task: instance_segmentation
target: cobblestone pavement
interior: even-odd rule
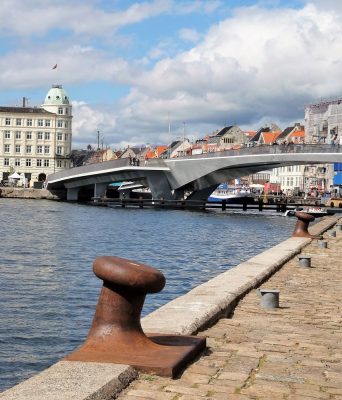
[[[320,249],[315,240],[302,252],[312,256],[312,268],[299,267],[297,257],[290,261],[261,287],[280,290],[280,308],[275,310],[261,309],[256,291],[250,292],[238,305],[232,318],[219,320],[215,325],[201,334],[207,336],[208,350],[176,380],[143,374],[120,395],[118,399],[135,400],[144,400],[252,399],[342,399],[342,350],[341,305],[342,233],[338,232],[337,238],[328,237],[328,249]]]

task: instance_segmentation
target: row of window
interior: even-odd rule
[[[282,186],[293,187],[301,187],[303,183],[303,181],[301,177],[282,177],[280,180]]]
[[[49,119],[38,119],[37,122],[37,126],[40,127],[52,127],[52,121]],[[57,127],[62,128],[68,128],[68,121],[59,119],[58,121],[57,119]],[[25,120],[21,118],[15,118],[14,120],[13,118],[14,124],[14,125],[19,126],[24,126],[25,122]],[[26,119],[26,126],[29,127],[35,126],[33,124],[34,119]],[[5,120],[5,125],[7,126],[11,126],[12,124],[12,120],[10,117],[6,117]]]
[[[277,169],[280,170],[280,172],[286,173],[287,172],[300,172],[301,170],[301,166],[299,165],[294,165],[296,166],[293,166],[281,167]]]
[[[59,115],[63,115],[65,112],[66,116],[68,113],[68,108],[59,107],[58,109],[58,113]]]
[[[38,145],[36,147],[36,153],[39,154],[50,154],[50,146],[46,146]],[[33,150],[33,146],[31,145],[26,145],[25,149],[27,154],[31,154]],[[4,147],[4,153],[10,153],[11,151],[11,145],[9,144],[5,144]],[[15,153],[20,154],[23,146],[16,144],[14,148],[15,149]],[[56,149],[56,154],[61,155],[63,154],[63,146],[57,146]]]
[[[14,160],[14,165],[17,167],[23,166],[30,167],[34,166],[34,162],[35,160],[36,167],[50,167],[50,160],[48,159],[38,159],[34,160],[29,158],[22,160],[18,158]],[[4,158],[4,166],[10,166],[10,159],[8,158]],[[56,160],[56,165],[58,168],[62,168],[62,164],[63,164],[62,160]],[[64,168],[68,168],[68,162],[64,160]]]
[[[223,138],[225,139],[223,140],[225,144],[231,143],[229,144],[231,144],[235,143],[235,139],[236,141],[235,137],[225,137],[227,138]]]
[[[49,167],[50,165],[50,160],[48,159],[37,159],[36,162],[36,166],[39,167]],[[33,165],[32,159],[25,159],[25,164],[23,164],[27,167],[29,167],[33,166],[32,163]],[[14,164],[16,166],[23,166],[20,159],[15,159]],[[10,161],[9,158],[4,158],[4,166],[8,166],[10,165]]]
[[[15,131],[14,134],[15,139],[21,139],[25,137],[28,140],[32,140],[33,136],[32,132],[27,132]],[[37,139],[40,140],[50,140],[51,136],[52,136],[50,132],[37,132]],[[11,131],[3,131],[4,137],[6,139],[11,139]],[[62,141],[63,139],[63,133],[57,133],[57,141]],[[66,141],[69,139],[69,134],[64,134],[64,137]]]

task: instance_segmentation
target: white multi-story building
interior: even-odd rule
[[[277,168],[273,169],[270,176],[270,182],[280,184],[282,189],[285,193],[292,194],[300,192],[307,194],[307,195],[329,191],[332,184],[332,179],[333,173],[331,164],[326,164],[322,165],[296,165]]]
[[[61,85],[53,85],[47,94],[41,107],[27,107],[24,97],[22,107],[0,107],[0,179],[5,182],[12,173],[24,174],[31,187],[35,181],[45,181],[47,175],[70,167],[70,161],[69,156],[71,151],[72,131],[72,107],[68,96]]]

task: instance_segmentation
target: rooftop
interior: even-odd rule
[[[27,114],[29,113],[40,114],[54,114],[50,112],[49,112],[42,108],[34,107],[16,107],[0,106],[0,112],[7,113],[23,113]]]

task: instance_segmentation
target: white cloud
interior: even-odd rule
[[[0,58],[0,87],[3,89],[28,88],[50,86],[51,82],[61,82],[65,85],[79,83],[86,83],[92,81],[100,80],[125,83],[136,68],[134,63],[128,63],[122,59],[110,57],[104,52],[88,46],[72,45],[68,48],[63,45],[54,45],[44,50],[44,57],[42,57],[41,49],[33,46],[20,51],[13,52],[5,55]],[[52,66],[57,63],[57,69],[52,70]]]
[[[102,80],[111,84],[119,83],[131,87],[130,93],[110,108],[97,105],[74,102],[74,147],[94,143],[97,129],[103,133],[106,143],[117,147],[123,144],[166,143],[182,134],[184,121],[188,136],[202,136],[227,123],[235,123],[257,129],[259,123],[274,121],[283,125],[302,118],[304,104],[319,98],[342,94],[342,2],[329,0],[323,1],[313,0],[309,4],[299,9],[248,7],[236,9],[232,16],[211,27],[206,35],[196,39],[196,32],[186,27],[179,33],[187,40],[200,40],[193,48],[171,57],[166,47],[170,44],[167,37],[149,54],[159,61],[151,67],[151,60],[146,57],[135,61],[119,58],[75,39],[66,43],[50,44],[43,50],[28,44],[26,49],[2,55],[0,62],[0,85],[1,89],[50,86],[50,82],[62,82],[68,92],[68,85]],[[32,1],[4,0],[0,9],[0,30],[19,33],[43,33],[63,22],[63,28],[79,33],[96,34],[163,13],[211,12],[220,6],[220,2],[193,1],[186,2],[168,1],[139,2],[119,13],[104,12],[96,8],[96,2],[58,2],[34,1],[31,8]],[[171,121],[172,133],[168,135],[168,114]],[[57,71],[50,69],[58,61]],[[176,43],[172,53],[178,48]]]
[[[162,14],[186,14],[194,12],[210,13],[216,10],[221,5],[219,1],[190,0],[181,3],[176,0],[167,0],[137,1],[122,11],[107,11],[101,8],[96,0],[75,0],[71,2],[67,0],[52,1],[40,0],[2,0],[0,10],[0,32],[27,37],[31,35],[43,35],[54,29],[65,31],[70,31],[78,35],[110,35],[115,31],[125,26],[134,24]]]
[[[73,141],[85,148],[89,144],[95,144],[97,139],[97,132],[100,131],[100,140],[103,140],[105,145],[109,145],[109,144],[105,135],[110,133],[112,141],[115,138],[116,118],[113,112],[103,109],[96,109],[83,102],[72,101],[73,111]]]
[[[0,9],[0,31],[6,32],[23,36],[34,34],[40,35],[47,32],[52,29],[68,30],[78,34],[104,34],[117,29],[123,26],[139,22],[151,17],[169,11],[171,4],[169,0],[157,0],[150,2],[138,2],[132,5],[123,11],[107,12],[98,7],[95,0],[86,2],[79,0],[75,0],[71,2],[66,0],[61,0],[57,2],[47,2],[44,0],[3,0]]]
[[[202,35],[197,31],[193,29],[184,28],[179,31],[179,35],[181,39],[186,41],[193,42],[193,43],[198,42]]]
[[[134,126],[142,128],[140,132],[146,136],[146,140],[150,142],[165,130],[166,125],[165,120],[169,112],[180,133],[182,129],[182,121],[186,121],[189,131],[196,132],[198,126],[212,128],[222,125],[226,122],[255,127],[259,121],[270,120],[285,122],[303,118],[303,106],[309,101],[342,93],[342,31],[341,16],[332,9],[319,9],[313,5],[308,5],[300,9],[265,9],[258,7],[243,8],[236,10],[232,17],[223,21],[211,29],[203,41],[189,51],[180,54],[173,58],[162,59],[150,70],[146,70],[131,77],[132,90],[122,103],[118,125],[130,133]]]

